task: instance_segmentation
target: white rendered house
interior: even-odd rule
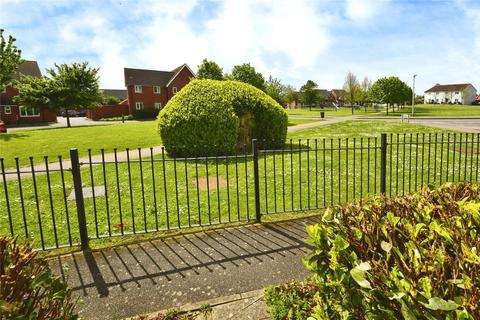
[[[469,83],[463,84],[451,84],[443,85],[437,84],[431,88],[425,91],[424,102],[427,103],[458,104],[469,105],[473,103],[476,99],[477,93],[476,89],[473,85]]]

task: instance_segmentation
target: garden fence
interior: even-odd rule
[[[155,148],[118,151],[114,149],[111,155],[102,149],[97,156],[90,149],[83,159],[75,148],[70,151],[70,160],[43,158],[41,168],[31,156],[26,167],[21,159],[0,159],[1,170],[0,193],[0,234],[33,240],[36,247],[43,250],[71,246],[87,247],[90,239],[219,224],[249,221],[260,222],[264,214],[301,211],[324,208],[381,193],[391,196],[408,194],[426,186],[461,181],[478,182],[479,168],[480,134],[435,133],[419,134],[383,134],[379,137],[320,139],[288,141],[283,149],[272,149],[269,142],[253,140],[252,145],[238,154],[185,158],[169,157],[163,148],[159,151]]]

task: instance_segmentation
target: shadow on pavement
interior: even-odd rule
[[[112,318],[126,317],[181,305],[185,303],[201,301],[211,298],[259,289],[267,285],[305,278],[308,274],[302,263],[302,259],[312,247],[304,241],[307,236],[304,225],[318,223],[316,216],[304,219],[195,233],[96,251],[87,251],[55,258],[50,260],[53,269],[60,273],[74,291],[85,302],[79,307],[83,318]]]

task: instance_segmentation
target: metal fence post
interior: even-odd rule
[[[88,248],[88,244],[89,240],[86,222],[85,209],[83,193],[82,188],[82,184],[80,168],[78,153],[78,149],[70,148],[71,167],[73,178],[75,197],[77,212],[79,230],[81,242],[81,248],[84,249]]]
[[[387,134],[383,133],[381,135],[381,159],[380,170],[381,168],[380,177],[380,190],[381,194],[386,194],[386,178],[387,172],[386,168],[387,162]]]
[[[252,139],[253,160],[254,168],[254,175],[255,207],[256,217],[255,221],[259,223],[260,221],[261,223],[260,201],[260,195],[259,178],[258,157],[258,148],[257,139]]]

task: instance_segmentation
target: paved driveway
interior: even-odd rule
[[[67,123],[66,118],[61,116],[57,116],[57,123],[39,124],[28,126],[12,127],[8,127],[8,131],[23,130],[32,130],[43,129],[58,128],[67,127]],[[121,121],[94,121],[88,118],[84,117],[71,117],[70,122],[72,127],[80,126],[103,125],[117,123],[121,123]]]
[[[480,133],[480,119],[416,119],[411,121],[411,123],[426,125],[434,127],[439,127],[439,128],[456,130],[463,131],[467,132]]]
[[[418,118],[414,119],[411,119],[409,123],[413,124],[417,124],[430,126],[444,129],[448,129],[462,131],[467,132],[480,133],[480,118]],[[354,119],[357,120],[376,120],[396,122],[401,122],[401,118],[359,118]]]

